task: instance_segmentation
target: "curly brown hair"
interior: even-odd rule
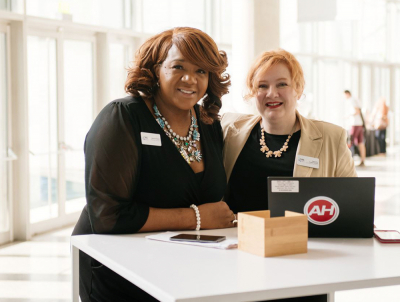
[[[157,92],[158,88],[157,84],[156,67],[166,59],[168,52],[173,44],[177,47],[184,57],[194,64],[209,72],[209,78],[207,90],[207,95],[203,100],[200,118],[204,123],[211,124],[219,118],[219,111],[222,105],[221,97],[228,93],[228,88],[231,84],[229,74],[225,73],[228,63],[226,52],[218,49],[217,45],[211,37],[202,31],[198,29],[187,27],[176,27],[165,31],[150,38],[137,50],[133,64],[128,70],[128,74],[125,86],[125,91],[134,96],[142,96],[146,98],[153,98]]]

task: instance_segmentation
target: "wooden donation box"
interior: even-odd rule
[[[308,220],[306,215],[294,212],[285,211],[285,217],[278,217],[270,218],[270,210],[264,211],[244,212],[238,213],[238,248],[240,250],[264,257],[268,257],[302,253],[307,253],[308,227]]]

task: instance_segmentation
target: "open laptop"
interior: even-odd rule
[[[268,177],[268,207],[271,212],[271,217],[284,216],[284,211],[287,210],[307,214],[309,222],[309,237],[363,238],[368,238],[373,237],[375,188],[375,178],[371,177],[326,177],[322,178],[312,177]]]

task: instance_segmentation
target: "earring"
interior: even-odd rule
[[[208,96],[208,95],[206,92],[205,95],[198,101],[204,101]]]
[[[159,88],[160,87],[159,80],[156,84]]]

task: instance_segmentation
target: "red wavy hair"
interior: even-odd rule
[[[258,56],[250,68],[249,72],[247,77],[246,84],[248,91],[244,99],[249,99],[255,96],[257,91],[257,83],[258,77],[266,72],[270,67],[279,63],[285,64],[289,70],[293,84],[294,89],[296,92],[299,99],[304,90],[305,82],[303,70],[300,64],[294,55],[285,50],[281,49],[274,49],[276,50],[267,51]]]

